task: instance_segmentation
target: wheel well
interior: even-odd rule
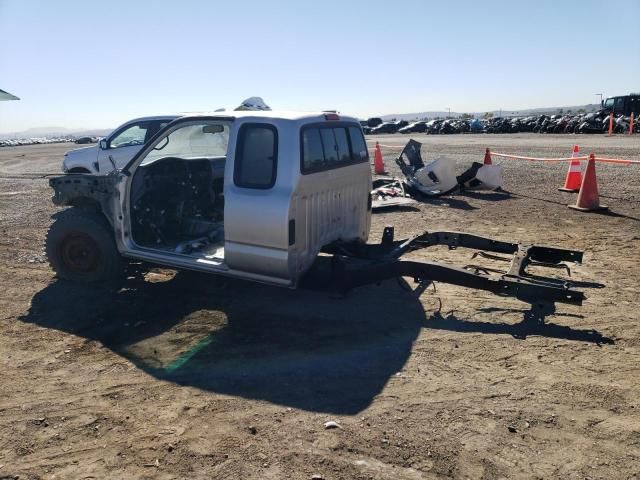
[[[83,167],[74,167],[69,170],[68,173],[91,173],[90,170],[87,169]]]

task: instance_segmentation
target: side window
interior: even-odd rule
[[[237,186],[246,188],[269,189],[275,184],[277,169],[277,132],[274,126],[266,124],[245,124],[240,128],[236,150],[236,157],[234,171],[234,182]]]
[[[618,113],[623,113],[624,111],[624,97],[617,97],[615,101],[615,112]]]
[[[338,126],[334,127],[315,126],[302,128],[301,141],[301,170],[303,174],[322,171],[368,161],[368,156],[366,144],[360,128],[349,126]]]
[[[324,154],[324,161],[326,165],[334,165],[338,162],[337,151],[337,147],[336,143],[333,129],[326,128],[324,129],[320,129]]]
[[[355,161],[361,161],[365,160],[368,161],[368,151],[364,137],[361,129],[354,127],[349,127],[349,135],[351,144],[352,154],[352,159]]]
[[[322,169],[324,165],[324,153],[322,141],[320,134],[320,130],[316,128],[309,128],[303,131],[302,139],[303,157],[303,171],[309,171]]]
[[[139,124],[135,124],[130,126],[118,134],[110,140],[109,148],[115,148],[137,145],[142,145],[144,144],[148,126],[146,122]]]
[[[351,158],[349,144],[347,137],[347,132],[345,128],[334,128],[334,133],[336,141],[337,152],[340,163],[348,163]]]

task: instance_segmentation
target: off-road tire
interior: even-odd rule
[[[124,266],[124,262],[117,249],[112,228],[101,213],[79,208],[73,207],[57,215],[47,234],[45,244],[45,252],[50,265],[59,278],[72,281],[98,283],[114,282],[122,277]]]

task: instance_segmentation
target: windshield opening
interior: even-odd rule
[[[158,160],[169,157],[182,159],[209,158],[222,157],[226,156],[229,136],[229,127],[225,124],[213,124],[209,123],[205,125],[201,123],[184,126],[173,131],[168,135],[159,140],[140,165],[147,165]]]

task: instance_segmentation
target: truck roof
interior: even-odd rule
[[[285,111],[219,111],[217,112],[202,112],[185,114],[185,117],[195,118],[204,116],[209,117],[218,117],[226,119],[233,118],[255,118],[281,120],[299,121],[320,122],[326,121],[325,115],[337,115],[340,121],[347,121],[359,123],[357,118],[349,116],[345,116],[341,114],[327,111],[315,112]]]

